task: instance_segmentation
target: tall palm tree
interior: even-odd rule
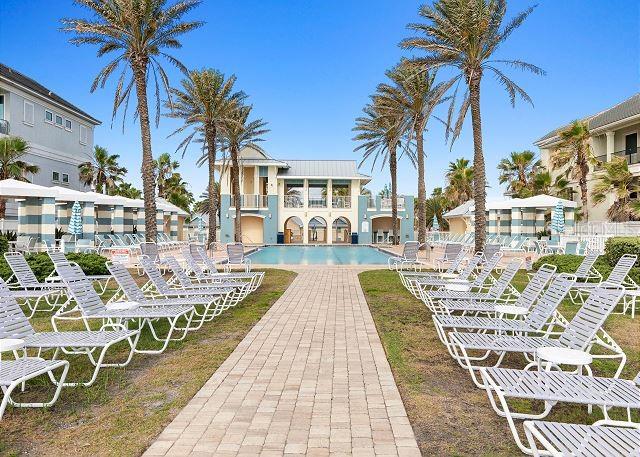
[[[94,14],[92,19],[63,19],[63,30],[76,34],[70,41],[75,45],[88,44],[98,46],[97,57],[112,56],[110,62],[99,72],[92,85],[91,92],[104,85],[112,75],[118,74],[112,115],[114,119],[120,107],[124,107],[123,128],[129,100],[134,88],[137,101],[135,115],[139,118],[142,146],[142,161],[141,168],[145,206],[145,231],[147,240],[155,241],[157,234],[155,186],[147,89],[148,79],[153,78],[156,103],[156,126],[160,117],[160,86],[167,93],[170,103],[169,79],[160,63],[162,57],[186,73],[186,69],[176,58],[168,54],[167,49],[181,48],[180,36],[201,26],[203,22],[182,20],[183,16],[199,4],[199,0],[180,0],[168,7],[166,0],[75,0]]]
[[[84,184],[93,188],[96,192],[107,194],[111,192],[122,178],[126,175],[127,171],[125,167],[120,166],[118,162],[120,155],[116,154],[110,154],[106,148],[96,145],[94,148],[94,153],[91,160],[78,165],[79,175],[80,181]]]
[[[470,166],[470,160],[463,158],[459,158],[454,161],[449,163],[448,169],[446,173],[447,185],[444,193],[452,207],[456,207],[464,203],[473,198],[474,192],[474,167]]]
[[[486,188],[485,167],[482,144],[482,129],[480,103],[480,91],[482,76],[485,71],[491,72],[508,93],[513,107],[517,96],[532,104],[528,94],[496,66],[502,64],[518,69],[531,71],[536,74],[544,74],[543,69],[520,60],[496,60],[493,55],[501,44],[505,42],[514,30],[518,28],[535,8],[531,7],[516,15],[510,22],[503,26],[503,22],[506,11],[506,0],[438,0],[431,6],[423,4],[418,13],[427,23],[410,24],[409,28],[422,35],[405,39],[401,43],[401,47],[422,50],[428,55],[414,60],[428,69],[436,69],[442,67],[450,67],[459,73],[448,82],[455,87],[448,116],[448,124],[452,125],[452,118],[458,85],[461,81],[466,85],[466,89],[452,133],[452,142],[459,136],[467,112],[471,109],[474,149],[474,169],[476,178],[474,182],[475,222],[475,251],[483,251],[486,235]]]
[[[114,195],[134,199],[140,199],[142,196],[142,192],[131,184],[126,182],[120,182],[110,191],[110,195]]]
[[[368,105],[363,109],[364,115],[356,119],[356,125],[353,130],[359,132],[354,138],[355,141],[362,141],[360,145],[355,148],[356,152],[363,150],[363,158],[360,165],[372,158],[372,170],[380,159],[382,168],[388,163],[391,179],[392,224],[394,236],[393,243],[398,245],[399,226],[397,216],[397,163],[398,159],[397,150],[407,130],[406,121],[404,114],[394,99],[379,93],[372,97],[373,103]]]
[[[209,226],[208,245],[216,240],[216,217],[219,200],[214,200],[216,153],[222,130],[232,117],[235,111],[245,97],[244,93],[234,91],[235,76],[231,75],[228,79],[220,72],[214,69],[190,70],[188,78],[181,80],[181,88],[172,88],[171,93],[175,98],[172,109],[167,116],[182,119],[184,124],[170,135],[173,135],[187,131],[187,135],[177,148],[183,150],[183,156],[192,141],[197,138],[202,137],[204,142],[204,152],[198,161],[198,165],[208,163],[208,194],[210,199]]]
[[[182,177],[180,173],[175,172],[165,181],[165,193],[164,198],[171,203],[183,209],[188,212],[191,212],[191,206],[194,201],[194,197],[192,193],[189,189],[189,185]]]
[[[435,216],[438,221],[441,228],[444,229],[448,228],[448,223],[446,219],[444,219],[443,214],[449,209],[450,205],[442,188],[438,187],[433,189],[432,193],[429,198],[427,198],[425,203],[427,223],[428,224],[432,221],[434,216]]]
[[[444,100],[443,96],[448,91],[450,86],[446,83],[435,84],[436,71],[429,72],[403,59],[396,67],[388,71],[387,76],[394,84],[382,84],[378,87],[381,93],[396,100],[401,106],[407,117],[411,135],[415,139],[416,147],[416,164],[418,175],[417,216],[418,234],[418,241],[423,244],[426,239],[426,229],[427,223],[425,212],[426,189],[424,163],[425,159],[424,146],[424,131],[435,107]]]
[[[558,146],[550,155],[550,164],[553,169],[557,169],[566,168],[566,175],[578,180],[578,184],[580,189],[582,206],[584,216],[588,221],[588,193],[587,180],[589,173],[589,165],[594,165],[598,162],[593,153],[590,143],[591,136],[587,122],[577,120],[572,122],[569,126],[559,131],[560,142]]]
[[[241,106],[233,112],[229,121],[224,127],[222,137],[224,148],[230,152],[231,162],[232,162],[231,173],[232,193],[234,197],[236,216],[234,220],[234,237],[236,242],[242,242],[241,215],[241,203],[239,165],[239,152],[246,147],[251,147],[259,150],[258,142],[263,141],[262,136],[269,131],[266,127],[267,123],[260,119],[247,121],[253,106]]]
[[[21,181],[29,182],[26,176],[28,174],[35,174],[39,172],[39,167],[21,160],[28,151],[29,145],[27,141],[20,137],[14,136],[4,136],[0,138],[0,180],[9,179],[13,179]],[[0,219],[4,219],[6,214],[6,199],[0,197]]]
[[[154,162],[154,166],[156,175],[158,194],[159,197],[166,197],[167,181],[174,175],[175,171],[180,165],[178,161],[173,159],[169,153],[162,153]]]
[[[513,196],[519,198],[524,198],[532,196],[534,192],[534,179],[541,166],[540,160],[536,160],[535,153],[528,150],[518,152],[511,152],[508,158],[503,158],[499,163],[497,167],[499,171],[499,184],[507,184],[507,192]]]
[[[627,160],[621,157],[613,157],[611,162],[603,163],[603,172],[600,176],[591,193],[594,203],[597,205],[607,201],[609,194],[613,196],[613,202],[606,214],[610,220],[616,222],[626,222],[630,220],[636,220],[640,219],[640,203],[631,201],[631,193],[636,193],[640,192],[640,180],[629,171]]]

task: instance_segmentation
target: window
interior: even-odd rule
[[[4,114],[5,98],[4,94],[0,94],[0,119],[4,119]]]
[[[72,132],[72,121],[68,119],[65,119],[65,130]]]
[[[79,142],[84,145],[86,145],[88,141],[88,134],[87,127],[83,125],[79,125]]]
[[[45,110],[45,122],[52,124],[53,124],[53,112],[48,110]]]
[[[52,174],[52,181],[55,182],[59,182],[60,180],[60,173],[56,171],[53,171]]]
[[[25,124],[33,126],[34,124],[34,104],[25,100],[24,103],[24,112],[23,121]]]
[[[59,127],[62,127],[63,125],[63,117],[59,115],[56,114],[55,117],[55,125]]]
[[[69,175],[65,173],[63,173],[62,176],[62,183],[68,184],[69,182]]]

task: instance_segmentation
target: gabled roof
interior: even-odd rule
[[[346,179],[359,179],[367,181],[371,180],[370,176],[359,173],[356,161],[350,160],[287,160],[285,161],[290,167],[286,169],[279,170],[278,175],[279,178],[321,178]]]
[[[640,93],[637,93],[612,107],[598,113],[582,118],[583,121],[587,121],[590,130],[593,131],[606,126],[623,120],[632,117],[640,115]],[[558,137],[558,131],[570,126],[567,124],[546,134],[533,143],[537,145],[555,141]]]
[[[71,103],[45,87],[33,79],[1,63],[0,64],[0,79],[4,79],[18,86],[21,86],[29,91],[34,92],[40,96],[56,104],[60,105],[70,111],[84,118],[89,122],[95,125],[101,124],[101,122]]]

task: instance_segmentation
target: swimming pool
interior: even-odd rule
[[[267,265],[276,264],[325,265],[359,265],[386,264],[390,256],[374,248],[366,246],[337,246],[266,246],[248,256],[254,264],[263,264]]]

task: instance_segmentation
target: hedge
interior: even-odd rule
[[[605,245],[605,256],[610,265],[614,266],[621,257],[625,254],[637,255],[638,259],[636,262],[635,267],[640,267],[640,237],[613,237],[606,240]]]
[[[557,269],[557,273],[574,273],[584,258],[584,257],[576,255],[560,254],[554,254],[541,257],[533,264],[533,267],[536,271],[541,265],[546,264],[556,265]],[[594,266],[601,274],[606,280],[612,269],[607,256],[600,256],[594,265]],[[638,283],[640,283],[640,268],[635,267],[631,269],[629,276]]]
[[[3,254],[9,250],[9,242],[8,238],[4,235],[0,235],[0,254]]]
[[[97,254],[70,253],[65,256],[70,260],[78,264],[85,274],[90,275],[104,275],[109,274],[105,264],[107,260],[106,258]],[[27,262],[39,280],[43,281],[46,277],[50,275],[54,268],[50,259],[46,253],[37,253],[35,254],[29,254],[25,256]],[[0,261],[0,276],[5,280],[11,276],[12,272],[3,257]]]

